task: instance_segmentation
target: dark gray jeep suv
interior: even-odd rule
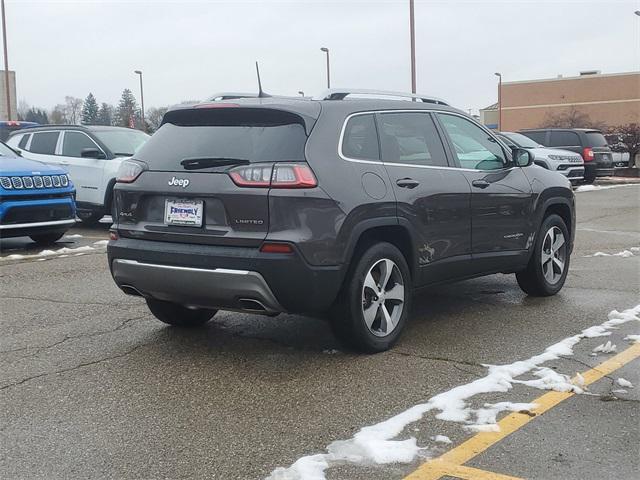
[[[167,112],[162,125],[140,151],[121,166],[114,192],[116,214],[107,253],[114,281],[125,293],[143,296],[155,317],[171,325],[192,326],[206,322],[220,309],[272,315],[282,312],[328,314],[339,338],[360,350],[370,352],[386,350],[396,341],[408,318],[413,292],[428,285],[501,272],[515,273],[520,286],[529,295],[550,296],[561,290],[567,274],[575,230],[574,196],[567,178],[534,165],[529,151],[507,149],[493,134],[470,117],[436,99],[420,97],[386,99],[381,91],[373,98],[362,91],[331,90],[316,100],[272,97],[213,101]]]

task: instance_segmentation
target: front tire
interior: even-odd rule
[[[403,254],[392,244],[384,242],[370,245],[355,261],[347,276],[346,280],[332,313],[332,326],[337,337],[344,343],[359,351],[367,353],[375,353],[387,350],[397,341],[405,325],[410,308],[412,287],[409,269]]]
[[[202,325],[211,319],[217,312],[217,310],[203,309],[192,309],[175,303],[153,299],[147,299],[146,302],[152,314],[159,320],[169,325],[188,328]]]
[[[46,233],[29,236],[36,244],[41,245],[50,245],[54,243],[64,236],[64,232],[55,232],[53,233]]]
[[[570,259],[570,250],[569,246],[570,236],[564,220],[560,216],[553,214],[546,217],[543,221],[537,236],[533,253],[526,269],[516,273],[516,278],[521,289],[530,296],[549,296],[554,295],[560,291],[565,282],[569,267]]]

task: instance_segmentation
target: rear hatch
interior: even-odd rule
[[[593,153],[593,159],[596,163],[598,169],[606,169],[613,168],[613,157],[612,152],[604,135],[599,131],[590,131],[585,132],[586,140],[586,147],[591,149]]]
[[[278,175],[297,175],[293,169],[305,164],[304,150],[309,128],[309,119],[292,112],[270,108],[253,108],[227,104],[217,104],[167,112],[161,127],[133,158],[146,168],[132,183],[117,183],[115,193],[117,216],[117,228],[121,236],[163,241],[236,246],[258,246],[267,235],[269,227],[269,212],[268,195],[273,178]]]

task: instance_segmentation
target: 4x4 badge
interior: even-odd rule
[[[175,177],[172,177],[172,178],[168,183],[169,186],[180,186],[184,188],[185,188],[189,185],[190,181],[187,179],[179,179]]]

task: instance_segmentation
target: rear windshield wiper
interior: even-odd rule
[[[195,157],[193,158],[186,158],[179,163],[186,169],[184,170],[192,170],[221,166],[242,165],[246,165],[250,164],[250,160],[224,157]]]

